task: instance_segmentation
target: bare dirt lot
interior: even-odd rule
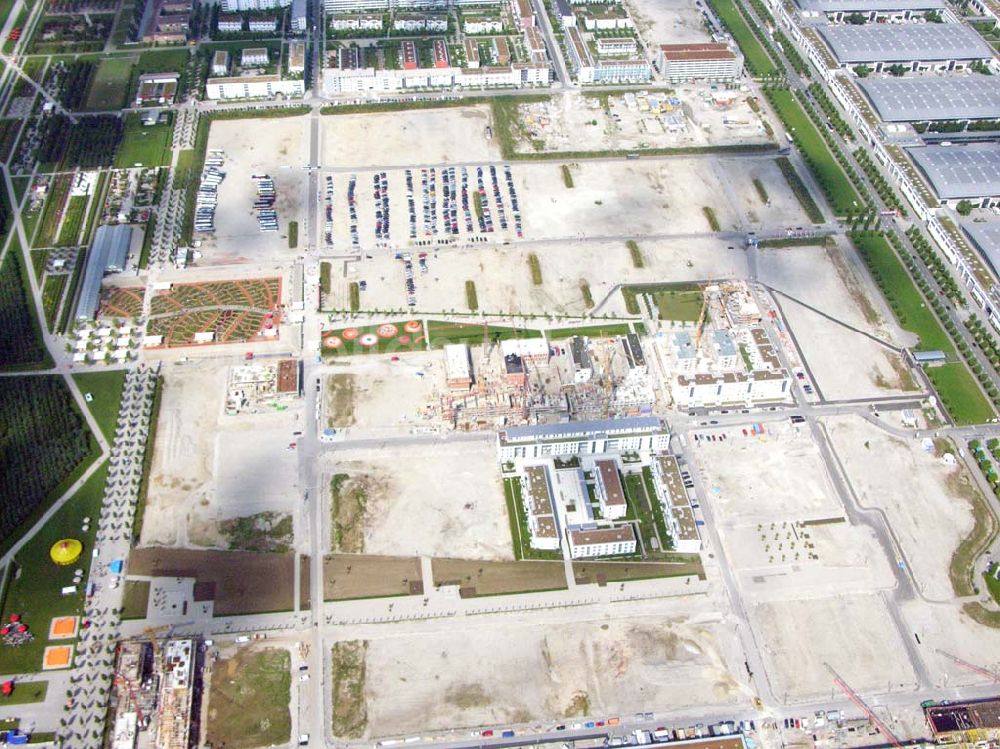
[[[963,666],[939,652],[939,650],[994,672],[1000,667],[1000,630],[992,629],[978,624],[961,612],[959,605],[955,604],[928,605],[919,601],[911,601],[902,605],[902,614],[908,625],[926,646],[921,650],[935,685],[955,688],[961,685],[990,683],[990,679]]]
[[[444,384],[443,356],[438,352],[409,354],[403,361],[392,362],[392,355],[375,355],[355,356],[344,360],[344,366],[337,366],[333,375],[328,379],[324,393],[325,413],[330,427],[349,428],[352,438],[407,432],[428,420],[428,405],[436,406]]]
[[[164,384],[153,459],[149,492],[140,541],[144,545],[226,547],[217,527],[218,521],[265,512],[289,512],[297,501],[295,452],[286,450],[298,411],[295,405],[282,412],[225,416],[222,411],[230,363],[216,359],[200,359],[164,367]]]
[[[196,589],[204,592],[204,600],[214,600],[214,616],[227,616],[292,610],[294,601],[294,553],[270,554],[149,547],[133,549],[128,559],[128,573],[135,576],[190,577],[196,579]]]
[[[880,295],[857,265],[856,255],[842,248],[795,247],[762,251],[758,259],[759,277],[770,286],[793,297],[778,296],[778,302],[812,373],[825,397],[833,399],[870,397],[915,391],[917,386],[901,355],[856,331],[868,333],[895,346],[911,344],[910,336],[899,329]],[[826,318],[809,307],[832,317],[842,324]],[[846,350],[852,351],[850,357],[842,356]]]
[[[301,228],[305,213],[304,207],[305,173],[302,168],[308,161],[306,134],[308,117],[254,120],[250,126],[245,120],[216,120],[211,125],[208,149],[221,149],[225,154],[225,164],[221,167],[227,176],[219,186],[214,235],[196,233],[196,238],[202,240],[200,264],[255,262],[292,258],[297,251],[288,248],[288,221],[298,221]],[[279,232],[261,233],[252,207],[257,195],[256,185],[250,177],[261,174],[271,175],[275,185]],[[252,128],[252,137],[247,137],[248,128]]]
[[[413,154],[421,154],[417,163],[434,164],[499,160],[500,153],[497,139],[487,140],[485,133],[492,120],[489,108],[484,105],[458,108],[407,111],[403,114],[391,112],[353,115],[331,115],[322,118],[322,164],[326,167],[374,167],[407,166],[414,162]]]
[[[333,554],[324,558],[323,572],[324,600],[341,600],[382,596],[421,594],[423,590],[420,560],[413,557],[397,557],[345,554]]]
[[[709,490],[708,501],[714,502],[722,516],[733,524],[830,518],[843,516],[843,510],[826,471],[818,449],[807,430],[783,422],[767,423],[765,435],[757,437],[743,437],[738,430],[731,430],[726,441],[697,442],[696,458]]]
[[[797,598],[834,595],[843,591],[855,593],[891,588],[895,583],[891,562],[887,559],[871,529],[853,526],[846,522],[817,525],[778,522],[731,527],[724,522],[719,529],[731,566],[737,574],[744,591],[756,601],[782,599],[793,595]]]
[[[953,552],[970,531],[973,523],[969,505],[961,495],[969,480],[961,467],[945,465],[933,450],[927,451],[920,441],[892,436],[858,417],[843,416],[825,419],[824,423],[862,506],[881,508],[901,545],[908,564],[924,595],[934,600],[948,600],[954,595],[947,571]]]
[[[427,260],[430,272],[413,274],[417,309],[426,312],[468,311],[465,281],[474,280],[479,310],[492,314],[517,313],[584,315],[587,311],[579,283],[588,281],[596,304],[596,314],[626,314],[621,293],[611,293],[617,283],[685,281],[746,275],[746,253],[725,240],[707,237],[639,241],[646,267],[634,268],[625,241],[560,241],[432,252]],[[367,290],[361,294],[362,309],[399,309],[407,303],[403,264],[383,254],[351,267],[349,276],[335,280],[329,307],[346,308],[349,303],[349,282],[367,280]],[[533,284],[528,258],[533,252],[538,258],[542,275],[542,285]]]
[[[366,700],[369,723],[381,735],[436,728],[488,725],[585,714],[616,714],[667,705],[725,704],[747,699],[742,693],[742,657],[736,655],[730,628],[717,622],[685,617],[610,618],[606,621],[565,621],[554,629],[550,623],[527,625],[508,620],[475,622],[462,630],[371,639],[368,644]]]
[[[677,104],[668,104],[670,111],[658,113],[631,103],[622,96],[609,96],[606,100],[568,92],[545,101],[521,105],[519,109],[522,125],[533,143],[519,142],[519,152],[533,152],[538,144],[544,152],[577,152],[585,150],[610,150],[664,148],[685,148],[694,146],[763,144],[769,142],[761,115],[753,112],[744,95],[714,92],[707,86],[686,86],[675,90],[671,97]]]
[[[503,493],[493,444],[487,440],[407,448],[388,446],[382,449],[359,450],[323,456],[323,468],[330,474],[364,475],[370,477],[370,490],[365,498],[363,551],[367,554],[433,556],[456,556],[473,559],[496,560],[513,559],[513,552]]]
[[[462,597],[516,593],[517,592],[561,589],[566,587],[565,567],[562,562],[528,561],[489,562],[463,559],[435,559],[432,563],[435,586],[450,585],[459,585]]]
[[[626,4],[638,29],[649,44],[685,43],[702,43],[711,41],[711,36],[706,28],[704,19],[692,0],[629,0]]]
[[[829,598],[762,603],[751,610],[751,620],[757,637],[762,640],[765,657],[772,665],[769,671],[776,695],[791,699],[830,696],[834,678],[826,664],[857,691],[884,690],[890,681],[894,689],[915,687],[915,677],[882,597],[842,595]]]

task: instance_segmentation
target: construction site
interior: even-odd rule
[[[198,728],[201,658],[199,644],[194,639],[174,639],[158,640],[157,636],[165,627],[147,629],[149,640],[124,641],[119,643],[115,670],[111,749],[186,749],[199,741]]]
[[[622,334],[608,334],[595,327],[593,335],[581,334],[558,340],[560,331],[552,330],[544,337],[489,341],[485,328],[483,345],[452,344],[445,347],[447,391],[438,398],[441,421],[453,429],[464,430],[497,428],[502,426],[565,420],[591,420],[651,413],[655,399],[653,380],[649,375],[643,345],[638,334],[619,325]]]

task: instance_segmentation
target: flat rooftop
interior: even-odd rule
[[[661,45],[660,49],[665,60],[672,61],[705,60],[718,60],[735,59],[735,55],[725,43],[692,43],[690,44],[677,44]]]
[[[906,149],[912,160],[926,177],[940,199],[958,199],[1000,195],[1000,145],[990,144],[971,144],[964,146],[942,146],[938,145],[915,147]]]
[[[982,222],[969,222],[962,222],[962,228],[991,268],[995,275],[1000,276],[1000,221]]]
[[[606,504],[610,506],[624,506],[626,503],[624,492],[619,475],[616,462],[613,460],[599,460],[594,462],[596,472],[604,489]]]
[[[881,12],[929,10],[943,8],[944,4],[943,0],[795,0],[795,4],[803,11],[813,11],[825,13],[834,13],[843,12],[847,13],[876,11]]]
[[[623,543],[635,540],[634,532],[631,525],[626,524],[617,527],[586,530],[574,530],[570,532],[570,538],[572,545],[577,546],[596,544]]]
[[[663,425],[659,417],[649,416],[614,419],[533,425],[509,428],[499,433],[500,443],[527,442],[550,439],[568,439],[598,435],[629,434],[659,432],[663,431]]]
[[[689,502],[677,460],[673,455],[662,455],[655,458],[661,484],[665,490],[670,507],[689,507]]]
[[[856,83],[868,98],[881,119],[887,122],[912,122],[936,120],[993,119],[1000,118],[1000,77],[974,74],[955,77],[898,77],[857,79]]]
[[[984,59],[992,56],[992,48],[972,29],[960,24],[888,24],[820,26],[814,27],[840,63],[864,63],[868,62],[901,63],[916,61],[938,61]]]

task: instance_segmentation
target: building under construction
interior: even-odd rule
[[[615,337],[574,337],[550,342],[543,338],[517,339],[490,342],[485,336],[482,347],[473,347],[468,353],[455,346],[448,354],[447,379],[450,390],[439,397],[441,418],[455,429],[470,430],[574,419],[587,420],[632,416],[651,412],[655,396],[648,376],[646,358],[639,335],[629,334]]]
[[[195,711],[196,677],[200,666],[196,640],[178,639],[162,641],[152,640],[121,642],[118,647],[115,677],[114,710],[111,749],[133,749],[151,747],[155,749],[187,749],[197,743],[197,731],[192,731],[192,717]]]
[[[927,706],[924,711],[926,720],[935,740],[942,744],[982,744],[1000,741],[1000,698],[992,698],[987,700]]]

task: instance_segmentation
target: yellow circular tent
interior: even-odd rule
[[[50,556],[53,562],[61,566],[65,566],[73,564],[80,558],[83,547],[81,542],[75,539],[64,539],[55,543],[50,550]]]

